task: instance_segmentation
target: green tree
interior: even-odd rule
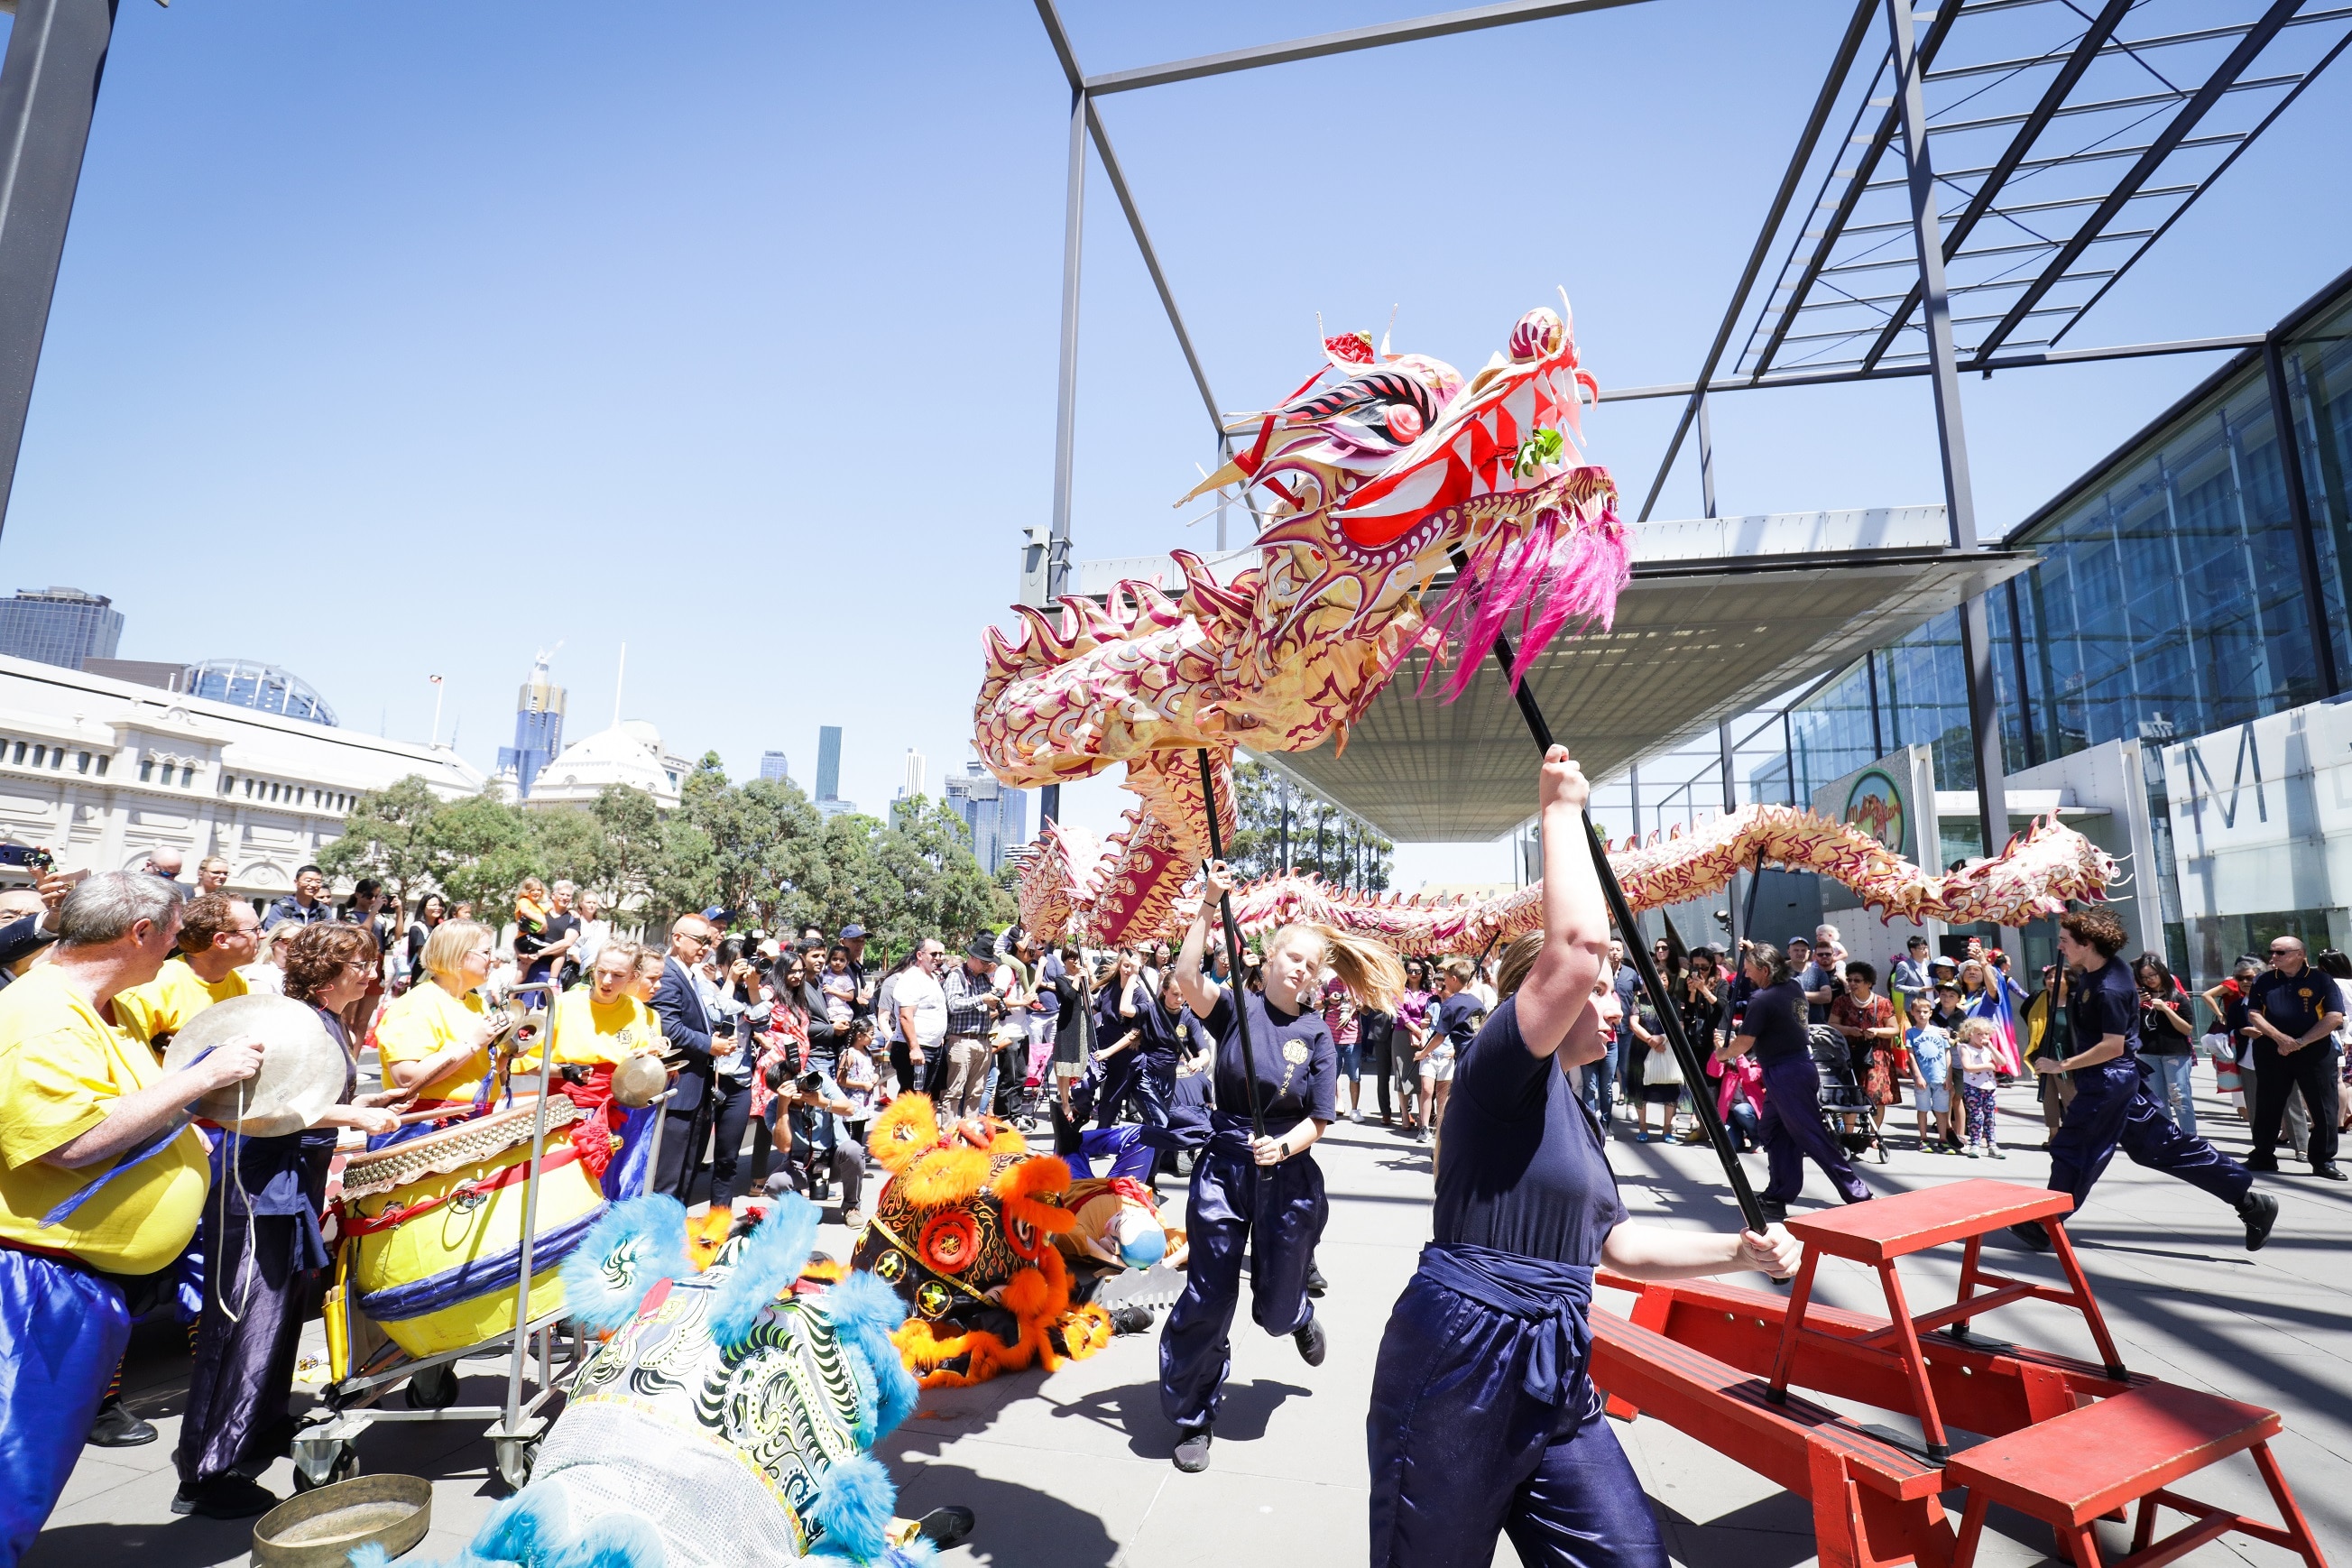
[[[428,836],[434,857],[433,879],[449,901],[472,903],[475,918],[495,927],[509,917],[510,898],[523,879],[539,871],[524,812],[486,790],[480,795],[444,805],[428,818]]]
[[[353,880],[370,876],[384,883],[404,908],[432,881],[438,861],[432,837],[432,819],[442,805],[423,776],[411,773],[382,791],[361,797],[347,816],[344,835],[320,850],[317,861],[331,879]]]
[[[617,909],[636,910],[648,896],[656,879],[663,875],[666,848],[662,815],[652,795],[629,785],[611,784],[601,790],[587,812],[602,838],[594,886]]]
[[[1282,870],[1286,817],[1289,868],[1302,874],[1318,874],[1335,885],[1373,891],[1386,890],[1391,883],[1394,844],[1365,823],[1325,799],[1290,784],[1260,762],[1243,761],[1234,769],[1235,802],[1241,823],[1228,842],[1228,858],[1247,879],[1273,876]]]

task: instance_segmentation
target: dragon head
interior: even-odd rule
[[[1292,545],[1305,563],[1288,597],[1299,615],[1340,603],[1363,618],[1402,589],[1420,587],[1449,556],[1465,563],[1437,618],[1439,642],[1450,630],[1463,640],[1455,690],[1517,609],[1528,658],[1570,617],[1607,622],[1626,574],[1626,550],[1607,472],[1586,464],[1579,447],[1582,395],[1599,395],[1595,378],[1580,367],[1568,317],[1539,306],[1517,321],[1505,352],[1466,381],[1454,367],[1426,356],[1392,354],[1361,332],[1325,339],[1326,363],[1282,405],[1257,415],[1257,440],[1184,499],[1237,481],[1270,498],[1273,521],[1257,540],[1270,553]]]

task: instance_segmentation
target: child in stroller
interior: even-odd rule
[[[1818,1023],[1808,1027],[1809,1050],[1822,1081],[1821,1108],[1848,1154],[1856,1157],[1874,1150],[1880,1163],[1886,1163],[1891,1157],[1876,1121],[1875,1107],[1864,1091],[1854,1070],[1849,1041],[1834,1027]]]

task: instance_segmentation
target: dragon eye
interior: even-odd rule
[[[1399,403],[1391,405],[1387,412],[1386,424],[1391,434],[1400,442],[1409,444],[1419,437],[1425,427],[1425,422],[1419,409],[1409,404]]]

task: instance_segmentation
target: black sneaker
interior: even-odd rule
[[[1328,1292],[1328,1283],[1316,1264],[1311,1260],[1305,1285],[1306,1293],[1312,1298],[1321,1298]]]
[[[2264,1173],[2275,1173],[2280,1170],[2274,1153],[2260,1152],[2251,1152],[2241,1163],[2247,1171]]]
[[[2031,1220],[2008,1227],[2010,1235],[2027,1249],[2035,1252],[2048,1252],[2053,1245],[2046,1228],[2039,1222]]]
[[[2245,1247],[2249,1252],[2259,1250],[2266,1244],[2279,1212],[2277,1199],[2264,1193],[2252,1192],[2238,1206],[2238,1212],[2246,1227]]]
[[[931,1542],[941,1552],[950,1549],[971,1536],[976,1527],[976,1515],[972,1510],[960,1505],[946,1505],[929,1511],[917,1522],[917,1536]]]
[[[1777,1224],[1785,1222],[1787,1215],[1787,1205],[1783,1201],[1769,1198],[1759,1198],[1759,1211],[1768,1223]]]
[[[133,1447],[154,1442],[160,1435],[156,1426],[131,1414],[119,1396],[104,1401],[94,1417],[87,1436],[89,1445],[111,1448]]]
[[[2312,1172],[2313,1176],[2319,1179],[2340,1182],[2349,1179],[2345,1172],[2333,1163],[2314,1165]]]
[[[194,1486],[183,1483],[171,1503],[171,1511],[176,1515],[194,1515],[220,1520],[236,1520],[258,1516],[277,1507],[282,1500],[268,1489],[233,1473]]]
[[[1184,1473],[1198,1473],[1206,1469],[1209,1464],[1212,1436],[1207,1430],[1186,1436],[1174,1450],[1173,1462],[1176,1468]]]
[[[1293,1338],[1305,1362],[1311,1366],[1319,1366],[1325,1361],[1328,1341],[1325,1332],[1318,1320],[1310,1319],[1307,1324],[1294,1331]]]

